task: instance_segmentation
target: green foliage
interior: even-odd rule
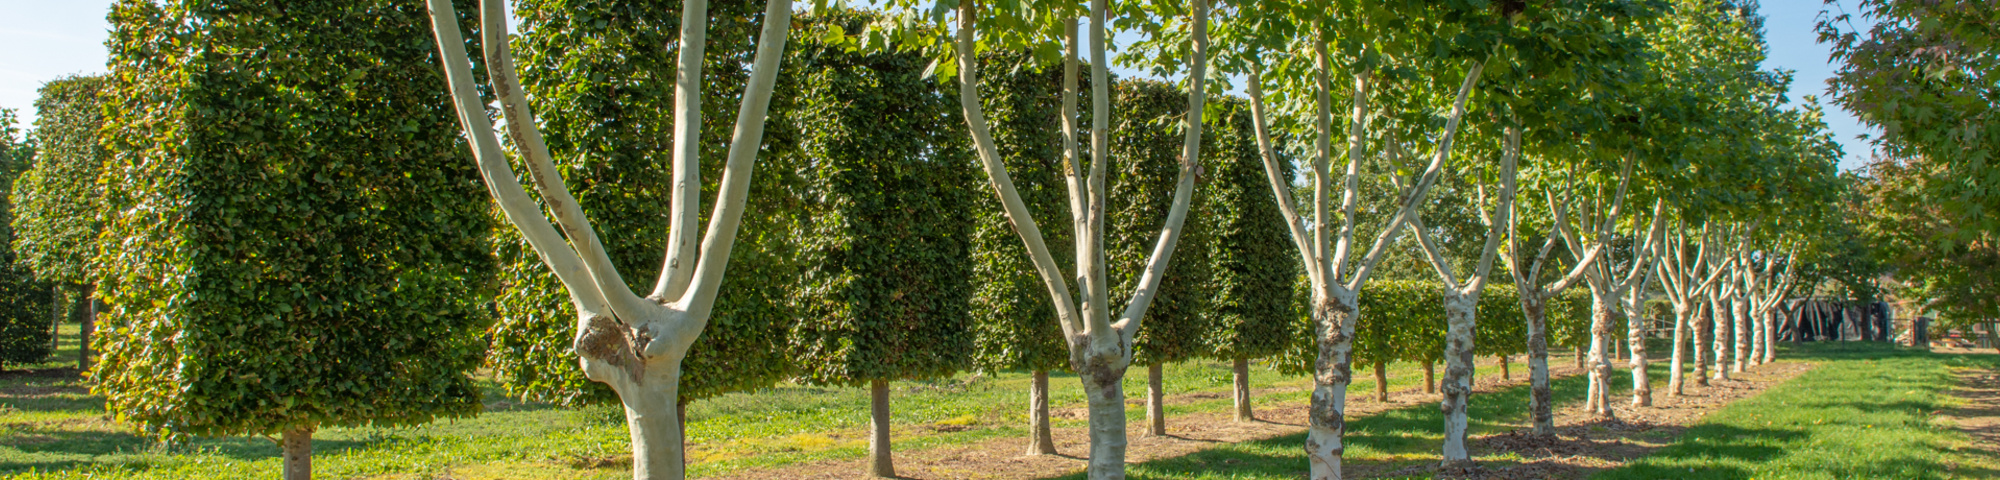
[[[40,280],[68,284],[81,284],[87,281],[91,257],[101,230],[103,186],[98,182],[99,174],[109,157],[97,135],[102,125],[101,93],[107,84],[104,76],[70,76],[47,82],[41,89],[36,105],[39,114],[35,131],[38,158],[15,183],[12,190],[16,208],[12,224],[16,233],[15,252]]]
[[[1369,283],[1361,293],[1353,355],[1354,365],[1364,365],[1378,362],[1442,362],[1447,324],[1443,303],[1444,287],[1438,282],[1378,280]],[[1526,353],[1526,325],[1516,290],[1509,284],[1488,284],[1482,294],[1476,310],[1475,355],[1522,355]],[[1547,304],[1546,329],[1551,347],[1587,346],[1589,341],[1590,299],[1588,292],[1571,288]],[[1311,335],[1297,335],[1275,362],[1281,371],[1299,374],[1311,373],[1318,347]],[[1308,312],[1302,278],[1294,296],[1295,311]],[[1297,314],[1302,329],[1312,325],[1309,313]]]
[[[479,412],[482,404],[469,372],[479,365],[484,345],[476,335],[491,319],[482,301],[494,269],[484,233],[492,228],[486,195],[463,143],[438,64],[426,8],[416,0],[352,0],[304,2],[123,0],[112,8],[111,62],[104,135],[113,158],[101,178],[116,213],[106,220],[100,271],[92,276],[108,304],[96,346],[103,354],[92,387],[118,417],[164,431],[207,435],[266,434],[297,426],[412,423]]]
[[[15,231],[7,226],[0,226],[0,247],[0,368],[9,363],[23,364],[42,361],[51,354],[52,319],[50,310],[53,304],[52,291],[44,284],[35,280],[27,267],[17,261],[14,245],[16,238]],[[0,109],[0,188],[7,187],[36,160],[36,148],[19,140],[13,109]],[[0,201],[0,220],[10,225],[16,209],[13,196]]]
[[[673,112],[680,2],[639,3],[614,0],[523,0],[513,10],[522,21],[513,46],[527,93],[551,154],[622,276],[637,289],[652,285],[663,263],[672,205]],[[783,300],[794,274],[790,248],[779,236],[792,226],[779,177],[762,168],[753,181],[743,222],[709,325],[683,361],[679,394],[683,401],[767,386],[791,373],[782,349],[793,313]],[[493,327],[490,363],[512,396],[570,404],[616,400],[609,388],[584,378],[571,346],[578,322],[566,291],[511,224],[495,229],[495,251],[500,260],[499,322]],[[763,9],[761,2],[712,3],[702,82],[702,198],[714,198],[734,121]],[[783,125],[771,124],[768,143],[785,136]],[[786,95],[773,96],[774,118],[788,103]],[[798,64],[788,59],[783,71],[790,73]]]
[[[793,211],[802,220],[784,241],[798,249],[801,274],[790,298],[797,313],[792,329],[792,354],[806,382],[849,386],[874,380],[941,377],[971,367],[973,337],[969,307],[972,294],[972,220],[978,178],[957,104],[935,77],[924,74],[929,60],[913,52],[867,52],[801,42],[789,66],[796,78],[773,95],[794,98],[797,104],[779,116],[796,135],[796,148],[775,157],[769,170],[800,179]]]
[[[1109,155],[1113,162],[1106,170],[1107,191],[1105,248],[1107,280],[1121,296],[1134,291],[1158,240],[1173,202],[1174,188],[1178,181],[1185,135],[1183,122],[1187,115],[1187,94],[1175,86],[1151,80],[1122,80],[1111,85],[1114,111]],[[1168,266],[1134,340],[1134,365],[1174,362],[1202,355],[1206,319],[1215,311],[1209,259],[1213,246],[1207,221],[1185,222],[1173,259]],[[1205,189],[1197,189],[1191,205],[1207,204]],[[1215,132],[1204,128],[1203,142],[1212,147]],[[1193,210],[1188,214],[1197,218],[1208,213]],[[1205,157],[1217,148],[1203,148]]]
[[[1213,114],[1205,121],[1214,141],[1202,149],[1209,175],[1200,190],[1203,201],[1191,215],[1209,234],[1210,245],[1208,258],[1176,255],[1176,262],[1209,262],[1208,291],[1213,303],[1207,325],[1204,356],[1221,359],[1266,357],[1280,353],[1295,336],[1310,336],[1296,330],[1289,290],[1303,270],[1284,218],[1273,194],[1257,145],[1248,102],[1237,98],[1213,98],[1210,104]],[[1292,178],[1293,162],[1280,156],[1281,178]]]
[[[1034,268],[1023,243],[1005,214],[998,198],[984,182],[977,179],[971,187],[975,206],[971,253],[974,258],[971,309],[975,339],[974,364],[984,370],[1068,370],[1069,355],[1048,288]],[[1061,65],[1039,66],[1024,55],[991,55],[982,67],[981,94],[997,147],[1021,197],[1042,232],[1053,257],[1066,273],[1073,274],[1075,249],[1061,138]],[[1087,96],[1086,78],[1079,78],[1079,104]]]

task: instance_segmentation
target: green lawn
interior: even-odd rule
[[[1943,355],[1873,344],[1823,343],[1780,352],[1819,363],[1819,367],[1789,382],[1710,416],[1686,432],[1680,441],[1622,469],[1598,475],[1605,479],[1911,479],[2000,478],[2000,458],[1970,447],[1971,438],[1932,420],[1933,415],[1958,403],[1945,393],[1953,383],[1952,368],[2000,369],[2000,355]]]
[[[506,401],[489,381],[488,411],[476,417],[440,421],[421,426],[324,428],[315,437],[315,471],[324,478],[501,478],[514,479],[629,478],[628,437],[620,410],[606,406],[571,409]],[[264,437],[194,438],[164,444],[106,416],[100,398],[91,396],[73,370],[52,375],[0,374],[0,478],[269,479],[279,470],[278,449]],[[696,402],[690,406],[691,476],[707,476],[747,468],[776,466],[816,460],[862,458],[866,453],[866,389],[785,386]],[[965,375],[936,381],[892,383],[897,450],[906,451],[1025,434],[1026,373],[981,376]],[[1229,367],[1224,363],[1203,361],[1167,366],[1165,383],[1170,395],[1205,391],[1219,394],[1168,405],[1169,416],[1228,411]],[[1259,404],[1305,403],[1310,380],[1252,368]],[[1077,408],[1084,404],[1077,378],[1058,374],[1051,379],[1053,408]],[[1419,384],[1422,372],[1415,364],[1391,367],[1392,390]],[[56,362],[30,368],[74,367],[74,325],[63,334],[68,343]],[[1132,399],[1144,398],[1144,367],[1134,367],[1129,373],[1125,390]],[[1355,399],[1373,395],[1372,375],[1358,370],[1361,378],[1350,390]],[[1057,427],[1082,427],[1084,421],[1057,419]],[[1142,407],[1127,410],[1136,423],[1144,414]]]
[[[1595,475],[1601,479],[1949,479],[2000,478],[2000,458],[1971,447],[1970,437],[1932,421],[1930,416],[1957,403],[1944,393],[1952,386],[1950,371],[1955,368],[2000,369],[2000,356],[1942,355],[1878,344],[1824,343],[1781,349],[1781,359],[1817,362],[1818,367],[1790,381],[1716,412],[1684,432],[1678,441],[1622,468]],[[1140,463],[1128,469],[1132,479],[1251,480],[1289,480],[1301,477],[1306,461],[1301,450],[1303,433],[1266,440],[1223,445],[1185,456]],[[1387,471],[1436,463],[1440,441],[1438,408],[1424,404],[1350,422],[1348,467]],[[1475,397],[1470,416],[1474,435],[1519,427],[1526,388],[1518,387]],[[1555,381],[1557,401],[1569,406],[1581,400],[1585,378],[1579,376]],[[1478,458],[1489,466],[1518,462],[1520,458],[1511,454]],[[1612,381],[1614,393],[1629,385],[1629,376],[1620,375]],[[1652,377],[1664,382],[1663,370]]]

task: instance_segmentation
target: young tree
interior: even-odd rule
[[[1106,275],[1106,201],[1105,174],[1110,148],[1110,84],[1105,53],[1108,0],[1093,0],[1090,11],[1092,113],[1089,173],[1086,178],[1074,126],[1075,83],[1077,38],[1074,12],[1068,6],[984,9],[969,1],[959,3],[956,41],[952,53],[962,109],[981,163],[1055,304],[1072,365],[1082,379],[1090,414],[1091,448],[1088,477],[1094,479],[1123,478],[1125,435],[1124,401],[1120,380],[1132,360],[1132,343],[1157,292],[1181,234],[1194,189],[1195,165],[1201,156],[1202,118],[1194,112],[1204,112],[1207,47],[1207,3],[1196,0],[1191,16],[1193,73],[1189,76],[1187,116],[1182,123],[1185,130],[1178,181],[1160,234],[1124,311],[1113,318],[1109,301],[1111,287]],[[1070,281],[1064,279],[998,153],[978,90],[976,32],[984,25],[1030,25],[1025,19],[1030,11],[1054,15],[1069,47],[1065,60],[1063,131],[1067,162],[1067,178],[1077,259],[1076,297],[1071,296]],[[1047,32],[1021,31],[994,28],[985,44],[989,49],[1026,45],[1034,37],[1048,38]]]
[[[615,269],[596,233],[558,173],[524,97],[507,41],[505,9],[500,0],[482,0],[480,12],[487,71],[513,144],[561,229],[560,234],[514,177],[476,88],[453,4],[446,0],[428,0],[435,36],[458,115],[490,194],[568,291],[578,316],[574,347],[588,379],[609,384],[625,405],[634,454],[633,475],[640,479],[681,479],[685,473],[677,407],[681,362],[709,322],[746,204],[752,169],[762,141],[765,119],[791,23],[791,6],[788,0],[771,0],[767,4],[747,87],[744,91],[714,212],[697,253],[701,110],[698,104],[702,58],[696,46],[705,45],[709,17],[705,0],[684,1],[680,24],[682,49],[677,64],[673,199],[666,265],[652,294],[644,297],[633,291]]]
[[[1236,421],[1254,421],[1249,380],[1249,360],[1279,355],[1296,334],[1291,299],[1271,292],[1289,292],[1301,273],[1297,256],[1290,252],[1289,239],[1276,198],[1262,193],[1266,186],[1247,101],[1229,97],[1216,102],[1220,112],[1213,122],[1214,144],[1208,182],[1203,186],[1205,202],[1200,207],[1214,243],[1209,257],[1214,306],[1204,338],[1205,349],[1215,359],[1232,362],[1234,413]],[[1292,162],[1281,161],[1281,177],[1292,178]]]
[[[71,76],[44,83],[36,104],[38,115],[36,132],[37,162],[19,164],[26,169],[13,186],[14,216],[11,224],[16,235],[13,247],[25,267],[32,270],[36,279],[55,288],[75,290],[80,320],[78,369],[87,369],[92,356],[91,341],[98,305],[90,279],[92,263],[103,221],[103,185],[97,180],[109,156],[99,140],[99,130],[103,126],[101,96],[108,83],[104,76]],[[55,308],[58,320],[63,308]]]
[[[650,3],[625,0],[553,1],[535,0],[515,3],[512,14],[522,22],[510,43],[522,72],[521,83],[553,161],[627,283],[657,279],[669,238],[673,177],[676,64],[682,51],[676,39],[683,5],[679,1]],[[709,323],[681,363],[678,409],[696,400],[731,392],[767,387],[794,374],[786,343],[796,315],[787,303],[798,279],[795,248],[777,232],[789,232],[796,220],[786,196],[791,169],[767,167],[750,187],[738,242],[732,248],[729,272],[719,289]],[[605,384],[591,381],[579,367],[570,344],[576,334],[570,295],[517,228],[501,228],[492,233],[499,262],[497,312],[487,361],[510,396],[569,404],[618,402],[618,396]],[[731,115],[748,80],[758,19],[767,5],[756,1],[721,3],[708,10],[711,41],[690,49],[703,64],[695,90],[700,96],[699,149],[702,157],[724,158],[733,128]],[[774,98],[766,151],[791,153],[796,149],[784,117],[791,95]],[[701,165],[701,194],[713,194],[720,186],[721,161]],[[797,81],[796,75],[780,75],[777,86]]]
[[[111,8],[110,70],[102,137],[113,158],[97,182],[106,186],[106,225],[92,276],[108,309],[92,391],[105,397],[107,410],[161,434],[280,434],[287,480],[311,477],[311,434],[320,427],[363,424],[396,425],[474,414],[482,403],[471,374],[483,357],[479,332],[491,319],[482,305],[493,266],[484,235],[491,227],[489,211],[479,204],[475,173],[458,147],[420,1],[400,0],[290,2],[125,0]]]

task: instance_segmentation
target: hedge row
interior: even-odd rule
[[[483,302],[494,268],[486,233],[492,228],[489,200],[458,132],[423,2],[414,0],[198,1],[121,0],[111,9],[110,74],[102,137],[113,158],[97,181],[111,189],[103,243],[94,277],[107,304],[93,389],[119,417],[165,430],[207,435],[267,434],[298,427],[414,423],[479,411],[481,394],[470,377],[486,350],[478,334],[493,318]],[[460,1],[462,12],[477,12],[470,1]]]
[[[16,252],[12,246],[16,236],[14,231],[9,225],[17,208],[10,199],[0,199],[0,221],[8,221],[0,226],[0,246],[0,370],[8,364],[34,363],[45,360],[52,352],[53,320],[50,309],[53,303],[51,289],[35,279],[26,267],[16,262]],[[7,187],[36,160],[36,149],[20,138],[13,109],[0,109],[0,187]]]
[[[1353,349],[1353,364],[1357,366],[1379,362],[1441,362],[1444,354],[1446,327],[1442,284],[1435,282],[1377,280],[1368,284],[1360,294],[1359,317]],[[1526,319],[1521,312],[1517,290],[1510,284],[1487,285],[1478,304],[1474,349],[1476,356],[1526,355]],[[1590,298],[1587,291],[1572,288],[1548,302],[1545,326],[1551,349],[1587,347],[1589,342]],[[1281,371],[1296,374],[1312,373],[1318,348],[1309,332],[1312,325],[1305,283],[1302,278],[1293,291],[1298,315],[1292,342],[1275,363]]]

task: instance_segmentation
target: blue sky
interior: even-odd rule
[[[8,47],[0,49],[0,107],[18,109],[25,120],[33,120],[32,102],[41,83],[68,74],[104,73],[106,53],[103,43],[109,27],[103,18],[111,0],[0,0],[0,44]],[[1825,80],[1835,68],[1828,63],[1826,47],[1817,43],[1813,25],[1824,6],[1819,0],[1768,0],[1762,5],[1771,53],[1764,66],[1796,71],[1790,98],[1795,104],[1808,95],[1827,98]],[[1828,122],[1845,147],[1847,157],[1840,163],[1843,169],[1858,167],[1867,157],[1868,145],[1854,137],[1870,132],[1854,120],[1853,116],[1838,108],[1829,108]],[[1852,12],[1854,0],[1840,0]]]

